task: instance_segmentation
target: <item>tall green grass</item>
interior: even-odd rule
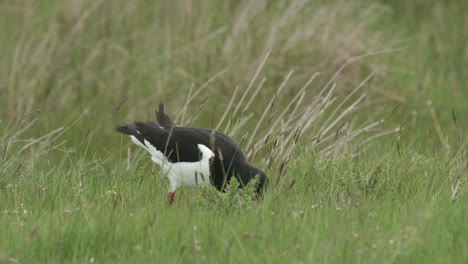
[[[36,166],[31,175],[8,176],[8,185],[2,187],[2,224],[0,245],[6,262],[121,262],[217,262],[317,262],[410,262],[463,263],[466,258],[466,207],[466,188],[461,187],[452,199],[452,188],[456,187],[458,177],[467,171],[459,165],[438,156],[430,158],[414,153],[399,155],[380,149],[381,157],[372,159],[345,157],[337,159],[319,159],[313,150],[307,150],[292,164],[283,178],[274,180],[262,203],[245,201],[234,207],[218,206],[194,191],[186,190],[179,192],[174,206],[168,207],[165,200],[166,183],[159,178],[149,177],[156,171],[134,164],[128,171],[118,161],[93,169],[83,165],[66,168],[70,171],[50,171]]]

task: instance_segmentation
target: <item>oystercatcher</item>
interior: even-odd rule
[[[164,111],[164,104],[161,103],[156,114],[157,122],[136,122],[132,124],[126,123],[122,126],[114,128],[119,132],[130,136],[133,143],[142,147],[150,153],[152,161],[158,164],[171,183],[168,195],[169,204],[172,204],[176,190],[182,187],[198,188],[204,185],[213,186],[220,191],[224,191],[226,186],[230,181],[232,177],[236,178],[242,188],[253,179],[258,179],[255,188],[257,195],[262,196],[268,182],[267,176],[263,171],[248,164],[244,152],[232,138],[220,132],[205,128],[194,128],[175,125]]]

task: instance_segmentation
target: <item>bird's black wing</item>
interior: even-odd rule
[[[244,153],[234,140],[228,136],[220,132],[205,128],[189,128],[199,135],[203,135],[196,138],[203,139],[201,143],[209,147],[215,154],[210,163],[211,178],[211,182],[218,190],[223,191],[225,188],[226,184],[230,182],[231,178],[236,176],[236,171],[239,167],[239,165],[246,165],[246,158]],[[239,182],[243,182],[242,179],[238,179]]]
[[[171,162],[196,162],[201,160],[201,153],[197,146],[197,142],[193,134],[184,132],[185,133],[180,133],[175,126],[169,129],[163,127],[156,123],[150,122],[135,122],[135,124],[125,124],[125,126],[117,127],[116,130],[122,133],[135,137],[144,145],[150,144],[159,151]]]
[[[201,157],[201,153],[198,148],[197,144],[203,144],[212,150],[217,158],[228,166],[232,161],[245,162],[246,159],[243,151],[232,138],[220,132],[205,128],[194,128],[174,126],[167,128],[163,127],[160,123],[148,122],[135,122],[135,124],[130,124],[126,123],[125,126],[117,127],[116,130],[125,134],[135,136],[141,143],[145,145],[145,140],[158,150],[162,152],[170,161],[194,162],[199,161]]]
[[[204,145],[213,151],[214,156],[210,161],[211,180],[213,185],[219,190],[223,190],[225,186],[234,174],[234,168],[246,163],[246,159],[243,151],[235,142],[232,138],[220,132],[204,128],[195,128],[172,126],[169,129],[165,128],[158,123],[148,122],[137,122],[134,124],[124,124],[126,125],[115,129],[122,133],[136,137],[141,143],[145,145],[149,143],[159,151],[161,151],[170,162],[196,162],[201,160],[201,153],[198,147],[198,143]]]
[[[246,160],[245,154],[238,144],[230,137],[223,133],[209,129],[205,128],[193,128],[200,131],[198,133],[205,134],[204,138],[208,138],[209,135],[210,142],[205,142],[207,146],[209,146],[214,152],[220,152],[224,159],[231,160],[235,160],[241,162],[245,162]],[[219,155],[219,153],[214,154]],[[214,142],[214,147],[213,145]]]

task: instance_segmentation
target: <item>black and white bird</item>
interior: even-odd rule
[[[232,177],[236,178],[242,188],[253,179],[257,179],[256,189],[257,195],[262,196],[267,186],[268,178],[263,171],[248,164],[244,152],[232,138],[220,132],[205,128],[194,128],[175,125],[164,111],[164,106],[162,102],[156,115],[157,122],[136,122],[132,124],[127,123],[123,126],[114,128],[119,132],[130,136],[133,143],[142,147],[150,153],[152,161],[158,164],[171,183],[168,196],[169,204],[172,204],[176,190],[182,187],[198,188],[204,185],[213,186],[220,191],[224,191],[226,186],[230,181]]]

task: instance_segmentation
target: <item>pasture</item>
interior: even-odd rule
[[[24,0],[0,2],[0,192],[0,263],[468,263],[467,191],[468,163],[468,73],[468,21],[466,1],[307,1],[197,1]],[[272,181],[262,202],[253,201],[248,194],[233,187],[223,194],[210,189],[178,191],[173,206],[167,205],[168,182],[147,154],[112,128],[125,122],[154,120],[159,102],[166,103],[166,111],[178,124],[217,129],[233,137],[246,151],[249,161],[266,172]]]

